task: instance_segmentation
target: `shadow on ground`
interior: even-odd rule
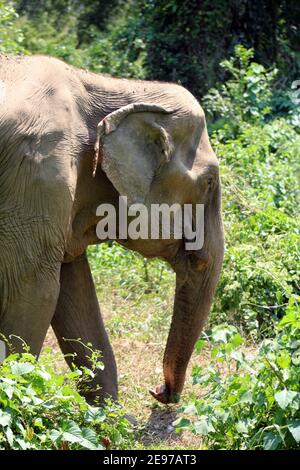
[[[173,442],[179,439],[180,436],[175,431],[174,427],[172,423],[177,419],[177,414],[175,410],[170,409],[154,408],[152,411],[147,423],[143,429],[143,435],[141,441],[146,446],[157,444],[162,441],[167,441],[169,440]]]

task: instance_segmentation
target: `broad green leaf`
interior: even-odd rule
[[[82,431],[82,437],[91,443],[95,445],[95,446],[98,450],[102,448],[103,449],[105,448],[101,446],[98,441],[97,435],[95,431],[89,428],[83,428]]]
[[[249,390],[247,391],[241,395],[240,400],[241,403],[253,403],[253,395],[251,391]]]
[[[96,407],[90,406],[89,406],[85,414],[85,419],[90,422],[99,423],[103,422],[105,421],[107,417],[105,412],[104,409]]]
[[[211,432],[214,432],[215,430],[214,426],[205,418],[203,418],[195,423],[194,426],[195,433],[198,434],[206,436]]]
[[[207,342],[203,340],[201,340],[199,339],[196,343],[195,348],[196,352],[198,352],[202,351],[202,349],[206,346]]]
[[[290,364],[291,360],[290,356],[287,351],[283,351],[278,355],[276,357],[276,361],[280,368],[281,367],[283,369],[288,367]]]
[[[276,432],[276,434],[273,432],[266,432],[263,439],[264,446],[264,450],[276,450],[282,442],[281,438],[280,437]]]
[[[178,419],[172,423],[176,428],[180,430],[183,429],[189,429],[191,425],[191,421],[185,418],[180,418]]]
[[[288,425],[288,428],[296,442],[299,444],[300,442],[300,420],[297,420]]]
[[[239,333],[237,333],[232,337],[231,342],[235,348],[236,347],[237,347],[241,345],[244,341],[242,337]]]
[[[18,375],[23,375],[29,373],[30,373],[35,369],[35,365],[30,363],[15,362],[11,367],[11,370],[13,374]]]
[[[22,450],[27,450],[30,446],[30,444],[25,441],[26,440],[20,438],[16,438],[16,441],[19,445]]]
[[[279,327],[282,327],[286,325],[291,325],[295,328],[300,328],[300,317],[299,313],[295,312],[290,312],[283,317],[279,324]]]
[[[187,414],[197,414],[197,409],[194,403],[188,405],[183,408],[183,412]]]
[[[6,377],[0,377],[0,381],[8,384],[12,385],[16,384],[16,381]]]
[[[62,432],[55,429],[54,429],[49,432],[49,437],[52,442],[55,443],[61,438],[62,434]]]
[[[76,443],[80,445],[83,448],[90,450],[102,450],[103,448],[102,446],[98,445],[96,445],[92,442],[85,438],[81,435],[80,436],[73,434],[69,432],[64,432],[62,436],[62,440],[63,440],[70,443]]]
[[[5,432],[7,438],[8,444],[9,442],[10,447],[13,447],[14,437],[14,435],[10,427],[8,427]]]
[[[9,399],[11,399],[15,390],[15,387],[12,386],[8,384],[2,384],[1,388],[5,393]]]
[[[244,422],[246,421],[238,421],[236,425],[236,429],[238,433],[244,434],[248,434],[248,427],[246,423]]]
[[[40,377],[46,381],[50,380],[51,378],[51,374],[46,371],[47,370],[39,369],[40,370],[36,371],[36,375],[40,376]]]
[[[283,391],[275,393],[274,397],[280,408],[285,409],[291,404],[294,399],[298,394],[297,392],[288,390],[283,390]]]
[[[229,327],[225,327],[221,328],[218,327],[213,331],[212,336],[213,341],[218,342],[220,341],[226,343],[228,338],[232,332],[232,331]]]
[[[232,351],[232,353],[230,355],[231,358],[235,360],[235,361],[239,363],[243,363],[244,361],[244,356],[242,352],[240,351]]]
[[[300,349],[298,350],[294,352],[293,351],[292,358],[292,363],[297,366],[299,366],[300,364]]]
[[[230,415],[230,412],[222,409],[216,409],[215,412],[216,417],[222,421],[223,423],[227,423],[226,422]]]
[[[81,435],[81,430],[79,426],[76,422],[72,421],[64,421],[62,425],[62,429],[63,429],[67,432],[69,432],[73,434],[73,435],[77,435],[79,438]]]
[[[78,443],[82,447],[86,449],[93,450],[98,450],[104,448],[97,443],[96,435],[94,431],[86,429],[82,430],[74,421],[67,422],[67,431],[63,432],[62,440],[72,443]]]
[[[0,426],[1,426],[5,427],[10,425],[12,420],[12,417],[10,413],[4,412],[1,409],[0,411]]]
[[[34,427],[41,428],[41,429],[44,428],[43,422],[42,418],[36,418],[34,421]]]

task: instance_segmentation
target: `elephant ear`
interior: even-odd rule
[[[127,196],[129,204],[138,203],[143,203],[148,193],[155,174],[161,165],[170,159],[172,150],[170,138],[164,126],[160,123],[164,121],[161,116],[172,113],[161,106],[145,103],[135,103],[123,107],[109,114],[97,126],[97,138],[95,148],[94,175],[96,171],[100,152],[101,158],[101,166],[120,195]]]

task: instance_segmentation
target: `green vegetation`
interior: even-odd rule
[[[45,357],[39,362],[30,353],[26,352],[21,355],[15,354],[8,357],[0,367],[0,449],[29,450],[49,449],[66,450],[77,450],[81,449],[102,450],[110,446],[117,448],[127,448],[132,438],[131,426],[124,416],[124,411],[116,404],[108,403],[104,408],[91,407],[79,394],[75,387],[84,387],[94,374],[97,367],[103,368],[98,356],[95,352],[90,369],[75,369],[64,374],[58,373],[53,369],[53,350],[50,357]]]
[[[298,79],[300,70],[299,51],[299,32],[300,6],[288,0],[277,0],[271,3],[267,0],[247,0],[240,2],[233,0],[203,0],[200,8],[198,0],[183,2],[176,0],[39,0],[20,0],[10,1],[0,0],[0,22],[9,13],[8,32],[0,32],[0,40],[4,45],[3,49],[18,52],[50,54],[61,58],[75,65],[118,76],[179,81],[199,98],[218,82],[224,82],[226,74],[219,63],[233,55],[235,44],[242,44],[247,48],[254,47],[255,60],[268,68],[275,64],[280,71],[276,83],[280,88],[290,86],[293,80]],[[21,35],[15,36],[18,29]],[[15,18],[16,11],[20,18]]]
[[[161,361],[172,312],[174,274],[166,264],[157,260],[149,261],[112,243],[89,248],[89,258],[105,318],[116,352],[120,373],[120,400],[126,410],[138,418],[142,429],[135,437],[120,408],[110,404],[101,410],[90,407],[76,392],[77,383],[88,371],[67,372],[64,366],[55,371],[50,367],[47,353],[38,364],[27,352],[22,357],[10,356],[0,370],[0,448],[83,448],[109,445],[113,448],[143,447],[152,448],[279,449],[300,447],[300,413],[299,353],[300,327],[299,297],[300,262],[299,177],[300,119],[299,108],[292,102],[290,90],[293,79],[300,78],[299,53],[296,46],[298,12],[283,0],[273,3],[274,11],[267,16],[265,2],[248,2],[248,10],[236,12],[221,0],[204,2],[200,12],[198,2],[158,1],[144,2],[140,0],[103,2],[50,0],[39,2],[39,9],[29,0],[12,3],[0,0],[0,52],[49,54],[90,70],[126,77],[180,80],[200,98],[206,113],[213,148],[220,159],[226,243],[224,266],[206,331],[198,342],[191,372],[183,397],[183,406],[178,412],[176,426],[179,433],[166,436],[150,427],[151,416],[164,416],[163,408],[153,402],[146,390],[161,381]]]
[[[235,57],[221,63],[230,76],[220,89],[212,89],[204,99],[208,115],[216,116],[211,127],[212,144],[220,159],[223,185],[223,201],[227,248],[224,262],[224,266],[211,321],[216,322],[229,321],[242,328],[245,332],[261,336],[269,333],[273,334],[274,323],[283,315],[289,299],[294,294],[299,294],[300,264],[299,249],[299,178],[298,157],[300,144],[299,127],[299,112],[290,100],[289,108],[285,116],[278,116],[272,106],[276,105],[276,95],[272,93],[272,82],[276,75],[276,69],[267,71],[264,67],[252,61],[253,51],[237,46]]]
[[[193,384],[200,387],[201,399],[194,397],[181,411],[188,417],[181,417],[176,423],[178,431],[188,429],[204,437],[205,444],[212,449],[263,449],[267,450],[300,448],[300,399],[299,376],[300,354],[300,309],[295,299],[291,298],[285,315],[275,328],[276,336],[272,339],[265,339],[261,344],[258,351],[253,355],[246,355],[243,350],[243,339],[234,326],[216,326],[197,343],[196,349],[198,353],[206,346],[210,351],[210,367],[195,366],[193,370]]]
[[[16,12],[12,3],[4,0],[0,0],[0,52],[10,52],[14,53],[25,52],[22,46],[22,43],[24,39],[22,31],[18,28],[17,23],[18,16]]]

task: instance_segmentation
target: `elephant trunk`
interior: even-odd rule
[[[163,403],[177,403],[184,385],[186,370],[196,342],[207,318],[211,306],[223,259],[223,231],[220,210],[219,198],[214,199],[214,210],[209,206],[205,216],[205,242],[203,248],[198,252],[190,252],[182,250],[173,266],[176,272],[176,286],[173,316],[163,360],[163,367],[165,384],[154,389],[150,392],[157,400]]]
[[[173,317],[164,355],[163,364],[166,392],[169,402],[177,402],[184,385],[186,369],[194,348],[196,342],[207,318],[212,301],[214,288],[214,284],[211,274],[207,268],[206,272],[200,273],[194,272],[189,275],[184,285],[177,279]]]

